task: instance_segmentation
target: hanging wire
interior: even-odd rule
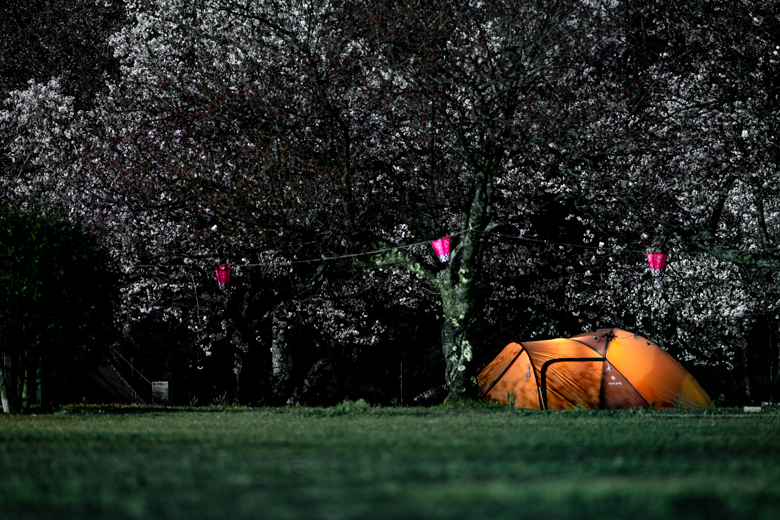
[[[467,229],[450,234],[445,236],[455,237],[472,231],[486,235],[540,244],[600,251],[607,253],[631,253],[644,255],[648,251],[642,250],[627,249],[619,246],[600,246],[585,244],[576,244],[500,233],[489,231],[482,231]],[[299,260],[293,260],[282,263],[276,262],[232,264],[236,268],[251,267],[277,267],[290,265],[315,263],[367,256],[394,251],[430,244],[430,239],[410,244],[396,246],[364,252]],[[126,268],[154,268],[177,267],[199,267],[195,264],[182,263],[178,264],[134,264],[122,266]],[[780,247],[774,248],[757,249],[747,252],[737,249],[725,249],[720,251],[727,253],[747,253],[780,252]],[[677,251],[671,250],[670,254],[683,255],[709,254],[703,251]]]
[[[364,252],[341,255],[300,260],[293,260],[282,263],[267,262],[263,263],[230,264],[236,268],[250,267],[275,267],[299,264],[314,263],[366,256],[406,249],[429,244],[431,240],[426,240],[409,244],[396,246]],[[178,264],[133,264],[121,266],[127,268],[149,268],[194,266],[196,264],[184,263]],[[474,230],[468,229],[445,235],[451,237],[462,235]]]

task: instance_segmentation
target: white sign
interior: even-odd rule
[[[168,381],[156,381],[152,383],[152,397],[155,399],[168,400],[169,390]]]

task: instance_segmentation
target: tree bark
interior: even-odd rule
[[[449,270],[442,270],[439,276],[444,320],[442,327],[442,351],[445,362],[445,379],[448,389],[448,401],[454,401],[473,396],[471,377],[473,373],[471,361],[473,357],[473,348],[470,342],[470,333],[475,320],[475,312],[470,283],[451,282]]]
[[[288,396],[288,389],[291,377],[292,361],[287,343],[286,334],[288,326],[288,321],[284,315],[286,311],[283,306],[273,311],[272,340],[271,354],[272,372],[271,376],[273,401],[277,404],[284,402]]]
[[[8,398],[7,383],[7,377],[8,372],[6,369],[6,354],[0,354],[0,398],[2,401],[3,412],[8,414],[13,412]]]
[[[479,272],[480,256],[480,241],[482,233],[490,227],[488,223],[488,209],[492,202],[493,180],[493,166],[489,161],[485,161],[476,173],[470,209],[462,216],[462,233],[458,244],[454,247],[448,267],[437,275],[436,283],[441,293],[444,322],[442,329],[442,348],[445,360],[445,378],[448,388],[448,400],[453,401],[474,397],[476,393],[476,385],[472,378],[474,370],[471,362],[473,358],[473,347],[470,341],[470,334],[476,319],[476,303],[472,290]]]

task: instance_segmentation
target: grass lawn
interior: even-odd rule
[[[80,413],[0,417],[0,518],[5,519],[325,519],[565,519],[570,518],[639,519],[743,518],[752,520],[780,518],[780,414],[680,414],[656,412],[522,412],[494,406],[469,407],[337,409],[275,409],[126,413]]]

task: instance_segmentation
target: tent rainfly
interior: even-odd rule
[[[685,408],[711,407],[710,399],[697,382],[672,356],[650,341],[635,334],[619,329],[604,329],[565,339],[509,343],[499,354],[477,377],[482,399],[508,404],[513,399],[514,406],[520,408],[560,410],[578,407],[589,409],[616,409],[643,408],[668,409],[677,406]]]

